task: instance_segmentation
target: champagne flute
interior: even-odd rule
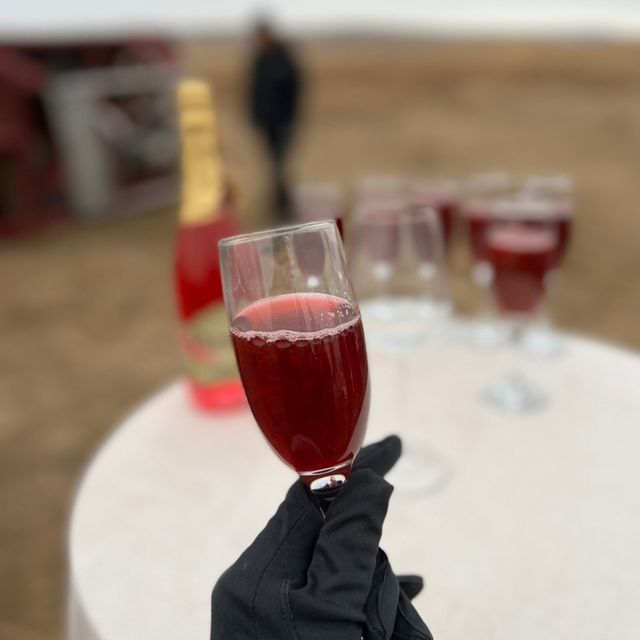
[[[231,337],[241,378],[251,410],[261,431],[276,454],[299,474],[322,510],[347,480],[354,460],[365,435],[369,404],[369,385],[368,364],[360,312],[347,274],[341,239],[334,221],[323,221],[233,237],[220,241],[220,257],[224,296]],[[316,269],[318,284],[311,288],[296,253],[296,239],[311,238],[322,247],[322,269]]]

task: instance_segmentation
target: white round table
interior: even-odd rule
[[[372,404],[368,441],[395,431],[410,439],[423,435],[448,464],[452,475],[442,490],[415,498],[394,496],[381,541],[396,572],[420,572],[427,586],[415,603],[439,639],[550,640],[638,640],[640,628],[640,357],[600,343],[566,336],[567,354],[554,360],[531,362],[527,370],[553,397],[546,411],[519,417],[498,414],[479,399],[479,389],[504,372],[504,354],[456,344],[426,347],[413,353],[407,365],[413,404],[404,426],[394,420],[395,367],[385,356],[371,351]],[[128,417],[101,449],[87,471],[77,495],[70,528],[70,601],[69,632],[71,640],[207,639],[210,625],[210,592],[218,576],[255,537],[275,509],[295,475],[270,452],[248,410],[215,418],[192,409],[180,382],[159,393]]]

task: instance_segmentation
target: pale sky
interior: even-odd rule
[[[265,0],[261,3],[250,0],[84,0],[0,0],[0,35],[16,34],[55,34],[133,30],[155,27],[173,33],[210,30],[239,31],[258,13],[269,13],[285,28],[291,31],[307,31],[311,29],[353,28],[408,29],[415,31],[441,28],[446,30],[516,32],[575,32],[593,35],[640,35],[640,0],[445,0],[324,0]]]

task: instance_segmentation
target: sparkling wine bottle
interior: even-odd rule
[[[213,101],[209,87],[203,81],[187,80],[180,83],[178,90],[178,114],[181,138],[182,193],[175,253],[175,281],[182,353],[189,385],[194,400],[199,407],[210,410],[230,409],[244,405],[245,399],[228,333],[219,268],[218,240],[237,233],[235,216],[218,139]]]

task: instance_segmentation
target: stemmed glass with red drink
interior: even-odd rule
[[[551,293],[555,290],[559,280],[559,272],[562,266],[571,238],[574,216],[573,181],[569,176],[560,174],[541,174],[528,176],[524,181],[521,194],[522,198],[535,202],[543,201],[549,210],[547,216],[552,218],[558,232],[558,244],[551,269],[547,277],[547,283]],[[540,356],[553,356],[559,354],[563,349],[563,345],[557,333],[553,331],[548,312],[543,305],[538,313],[535,321],[523,336],[522,345],[528,352]]]
[[[553,268],[557,269],[565,255],[570,241],[574,216],[574,206],[573,195],[574,185],[571,176],[560,174],[542,174],[538,175],[532,175],[525,179],[522,189],[523,195],[531,199],[541,199],[552,205],[555,222],[558,228],[559,237],[556,262]]]
[[[233,237],[220,242],[220,259],[225,302],[229,320],[229,329],[240,374],[251,410],[262,432],[277,455],[296,471],[322,506],[348,479],[352,464],[365,436],[369,404],[369,379],[366,349],[360,313],[347,273],[341,240],[335,222],[325,221]],[[310,288],[295,249],[299,238],[322,247],[323,258],[317,286]]]
[[[497,199],[506,197],[512,192],[514,185],[512,177],[507,172],[489,172],[472,174],[466,182],[464,198],[461,204],[461,218],[465,223],[472,263],[471,275],[474,283],[481,293],[481,310],[477,321],[474,325],[470,335],[471,341],[476,345],[483,347],[495,347],[504,340],[504,333],[496,320],[490,298],[490,292],[492,273],[485,236],[493,218],[492,203]]]
[[[552,219],[536,218],[534,224],[525,214],[532,211],[530,207],[523,212],[521,201],[500,201],[495,204],[496,216],[489,226],[486,233],[487,256],[492,268],[492,290],[496,305],[508,325],[511,349],[515,356],[522,333],[542,303],[545,291],[545,280],[557,257],[559,238],[557,226]],[[502,410],[517,413],[525,413],[542,407],[546,401],[545,395],[516,369],[506,375],[504,379],[490,387],[486,393],[487,399],[495,406]]]

